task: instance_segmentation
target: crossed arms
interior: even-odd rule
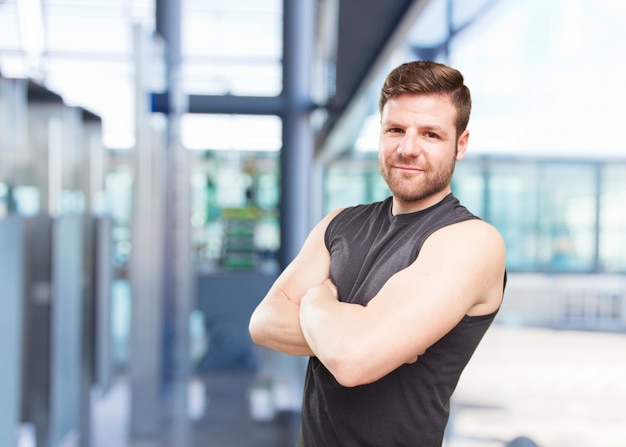
[[[336,215],[337,211],[325,217],[311,232],[298,255],[277,279],[251,317],[249,331],[254,342],[289,355],[317,357],[343,386],[354,386],[374,382],[405,363],[415,362],[426,349],[446,334],[466,315],[485,315],[496,310],[501,303],[505,262],[505,249],[501,236],[494,227],[480,220],[470,220],[445,227],[437,231],[426,240],[416,261],[390,278],[367,306],[345,303],[338,300],[336,288],[329,279],[330,255],[324,244],[324,233],[329,222]]]

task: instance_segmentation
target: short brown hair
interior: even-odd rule
[[[469,121],[471,109],[471,97],[469,89],[464,83],[464,78],[459,71],[443,64],[431,61],[412,61],[400,65],[389,73],[382,88],[379,103],[379,109],[381,113],[388,100],[399,95],[408,94],[444,95],[449,97],[457,110],[456,128],[459,135],[465,130]]]

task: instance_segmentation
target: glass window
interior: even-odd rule
[[[601,184],[600,209],[599,254],[600,269],[607,272],[626,272],[626,266],[626,231],[626,215],[624,211],[626,204],[626,164],[612,164],[604,167],[602,171]]]
[[[389,196],[390,192],[378,169],[377,154],[368,154],[364,158],[343,160],[336,162],[327,169],[324,185],[324,192],[325,196],[324,207],[326,213],[338,208],[384,200]]]
[[[380,173],[376,159],[372,163],[371,169],[369,172],[370,181],[369,182],[369,186],[370,202],[375,201],[381,201],[392,195],[385,181]]]
[[[457,163],[451,185],[454,194],[460,202],[472,212],[483,219],[487,219],[484,208],[485,202],[485,177],[482,168],[482,164],[481,160],[467,158]]]
[[[205,151],[197,153],[191,181],[192,195],[192,212],[191,219],[193,248],[197,265],[204,270],[252,270],[273,271],[277,268],[275,256],[280,245],[279,210],[280,190],[279,161],[277,152],[223,151]]]
[[[346,165],[343,162],[340,167],[336,165],[329,168],[324,185],[325,189],[325,206],[326,212],[339,208],[364,203],[367,201],[367,177],[366,172]]]
[[[550,163],[540,167],[540,179],[538,194],[539,203],[537,220],[538,224],[538,255],[541,268],[551,271],[592,271],[595,267],[596,195],[596,164],[566,164]]]
[[[500,230],[507,246],[507,263],[509,270],[530,271],[538,269],[538,237],[536,224],[538,209],[538,173],[536,164],[528,162],[506,161],[492,161],[488,166],[486,177],[488,201],[485,205],[485,219],[489,221]]]
[[[116,161],[116,165],[107,175],[105,179],[105,191],[107,208],[112,218],[113,226],[112,234],[113,244],[113,262],[115,267],[121,270],[126,269],[131,253],[132,200],[133,176],[130,161],[125,158],[122,160]]]

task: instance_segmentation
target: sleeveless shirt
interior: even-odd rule
[[[301,425],[298,447],[441,447],[449,412],[449,401],[462,372],[480,341],[495,317],[497,312],[482,316],[465,316],[450,332],[429,348],[412,364],[405,364],[373,383],[349,388],[340,385],[322,363],[314,356],[309,359],[305,380]],[[453,195],[449,193],[443,200],[427,209],[408,214],[392,215],[392,199],[367,205],[361,205],[344,209],[330,222],[325,234],[325,243],[331,255],[330,276],[337,289],[341,301],[365,306],[393,274],[409,266],[416,259],[425,240],[435,231],[448,225],[477,218],[461,205]]]

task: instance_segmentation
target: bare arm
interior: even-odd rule
[[[427,239],[417,260],[408,267],[392,276],[366,307],[339,302],[334,295],[333,288],[323,285],[312,288],[302,299],[300,314],[303,333],[311,349],[339,382],[346,386],[354,386],[375,381],[407,362],[412,362],[428,348],[452,329],[466,315],[483,315],[495,311],[501,303],[505,257],[504,245],[500,235],[493,227],[481,221],[473,220],[449,226],[437,231]]]
[[[281,274],[252,314],[249,325],[249,332],[254,342],[289,355],[313,355],[301,330],[299,314],[301,298],[312,288],[320,284],[329,277],[330,255],[324,243],[324,235],[327,225],[339,210],[327,216],[312,230],[298,255]]]

